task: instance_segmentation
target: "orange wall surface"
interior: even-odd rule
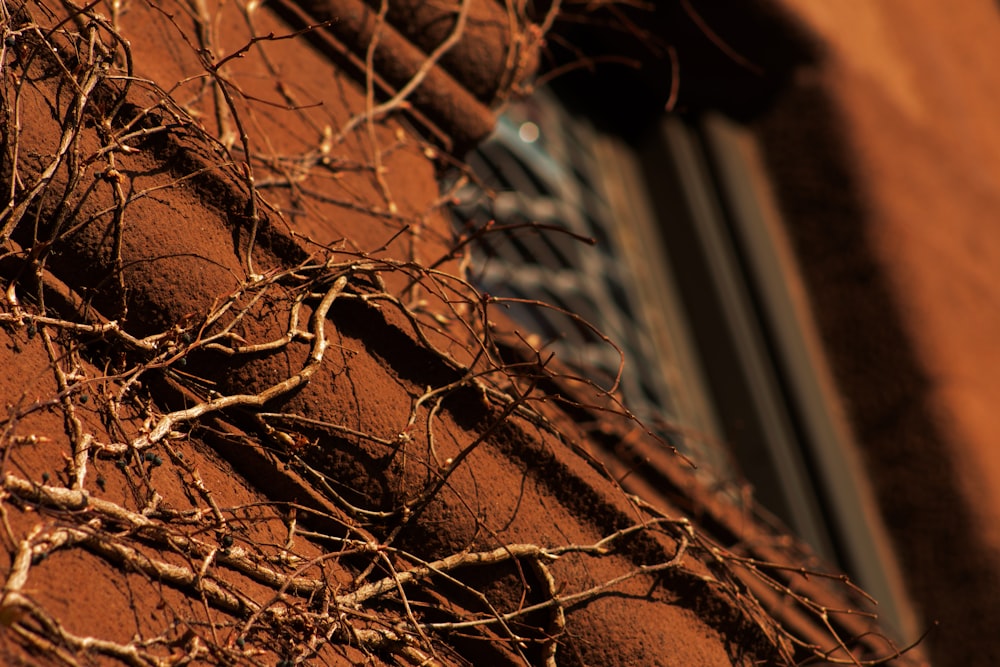
[[[907,583],[925,627],[938,621],[927,642],[936,665],[1000,665],[994,622],[1000,617],[1000,68],[1000,4],[985,0],[950,3],[902,0],[822,2],[783,0],[778,3],[816,43],[820,57],[797,73],[790,89],[760,124],[790,232],[812,299],[812,307]]]

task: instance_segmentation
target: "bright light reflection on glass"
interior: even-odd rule
[[[537,125],[532,122],[526,122],[521,124],[518,130],[518,135],[521,140],[526,143],[532,143],[538,140],[540,135],[540,131]]]

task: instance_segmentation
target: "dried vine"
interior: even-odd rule
[[[757,643],[748,652],[791,662],[808,656],[846,664],[874,664],[902,653],[890,643],[873,659],[871,639],[854,640],[856,610],[822,604],[797,584],[819,573],[749,556],[702,533],[691,522],[626,495],[582,444],[586,433],[570,424],[541,386],[555,378],[579,390],[560,401],[633,423],[611,387],[564,374],[545,352],[521,342],[525,361],[503,360],[495,320],[505,301],[481,294],[462,277],[458,261],[473,240],[431,231],[425,223],[445,202],[437,197],[422,211],[401,211],[386,184],[387,158],[415,142],[400,129],[384,128],[467,29],[468,2],[457,3],[453,30],[404,86],[376,105],[375,38],[369,46],[367,89],[349,115],[321,120],[285,86],[281,102],[263,102],[233,70],[242,58],[323,30],[321,22],[281,35],[257,32],[258,4],[239,7],[251,35],[226,52],[215,29],[221,9],[199,2],[141,8],[162,22],[182,60],[197,70],[168,87],[139,75],[123,26],[140,6],[63,3],[58,7],[2,2],[3,209],[0,213],[0,271],[7,282],[0,322],[17,358],[46,371],[18,396],[9,395],[2,425],[2,537],[10,558],[0,599],[0,618],[13,641],[54,663],[87,664],[94,655],[132,665],[170,665],[208,662],[288,665],[316,660],[424,665],[463,664],[452,637],[473,637],[511,660],[555,666],[570,644],[572,612],[641,582],[680,582],[695,594],[733,606],[734,623]],[[506,540],[465,490],[472,460],[516,437],[545,448],[566,447],[607,490],[594,502],[613,518],[594,538],[540,543]],[[194,261],[215,271],[198,310],[180,312],[145,291],[135,272],[161,258],[136,251],[137,211],[170,195],[193,192],[213,203],[202,210],[225,221],[234,248],[164,252],[171,262]],[[336,383],[363,357],[348,329],[351,318],[373,322],[421,357],[429,384],[395,378],[409,405],[389,427],[299,412],[294,403],[318,382]],[[130,637],[90,636],[52,610],[53,600],[36,595],[50,562],[79,553],[114,570],[116,585],[155,590],[164,611]],[[468,547],[444,555],[418,552],[405,534],[444,504],[476,522]],[[328,217],[331,207],[385,222],[382,245],[330,242],[296,230],[292,218]],[[382,501],[350,488],[330,459],[339,442],[391,461]],[[826,629],[822,642],[803,637],[767,616],[747,589],[749,579],[762,583]],[[215,449],[236,465],[246,456],[295,489],[283,498],[269,498],[270,489],[241,497],[219,477],[236,474]],[[274,151],[264,131],[265,113],[291,114],[316,132],[315,142],[296,153]],[[616,573],[588,583],[565,576],[611,558],[626,564]],[[494,569],[515,578],[513,601],[476,582]],[[322,190],[347,174],[359,176],[340,198]],[[285,369],[274,377],[251,369],[230,388],[230,373],[246,368]],[[419,142],[418,153],[435,159],[441,149]],[[421,264],[416,247],[429,248],[436,261]],[[280,65],[266,57],[266,67],[278,79]],[[58,129],[46,145],[41,126]],[[348,147],[371,162],[351,162]]]

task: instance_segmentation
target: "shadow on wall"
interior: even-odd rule
[[[975,533],[959,490],[962,483],[950,461],[949,433],[934,413],[928,397],[932,388],[907,335],[895,301],[870,244],[864,184],[855,181],[835,105],[816,84],[800,84],[785,91],[773,110],[755,123],[814,308],[814,314],[858,442],[909,589],[926,626],[937,622],[926,643],[935,666],[1000,664],[1000,651],[994,638],[997,601],[1000,597],[1000,579]]]
[[[800,65],[817,60],[816,42],[782,11],[768,2],[735,3],[679,1],[655,4],[655,11],[638,7],[616,7],[615,13],[604,20],[568,21],[555,27],[562,39],[550,40],[548,55],[555,70],[568,71],[551,81],[565,101],[576,101],[578,107],[606,130],[637,140],[643,128],[661,116],[667,106],[678,113],[695,113],[707,109],[716,110],[738,119],[750,119],[769,107]],[[574,46],[570,49],[561,47],[564,41]]]

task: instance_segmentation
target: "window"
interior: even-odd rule
[[[774,514],[827,561],[847,570],[878,599],[886,626],[903,630],[891,563],[877,522],[867,507],[867,492],[812,332],[808,310],[799,294],[794,260],[784,242],[780,218],[769,196],[766,175],[752,135],[736,123],[710,111],[686,119],[664,114],[629,141],[569,111],[553,93],[544,91],[508,109],[492,137],[468,158],[478,182],[456,183],[456,221],[468,232],[495,220],[499,231],[485,234],[475,250],[472,279],[492,294],[544,302],[578,314],[617,343],[628,363],[621,387],[621,399],[632,412],[700,465],[702,478],[741,503],[740,480],[745,478],[753,488],[754,507]],[[514,303],[509,314],[554,351],[561,361],[605,382],[616,374],[619,353],[585,326],[555,309]]]

